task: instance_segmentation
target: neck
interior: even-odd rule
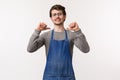
[[[64,30],[64,25],[55,25],[54,27],[54,31],[59,32],[63,32]]]

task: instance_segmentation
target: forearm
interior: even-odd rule
[[[73,32],[75,33],[75,37],[74,42],[75,46],[81,50],[81,51],[85,53],[89,52],[90,48],[85,36],[84,35],[80,29],[79,31]]]
[[[33,52],[36,51],[39,47],[43,45],[42,39],[40,39],[39,35],[41,32],[42,31],[35,30],[31,37],[30,38],[27,48],[28,53],[29,52]],[[40,40],[41,40],[41,41],[40,42]]]

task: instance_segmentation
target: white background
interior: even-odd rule
[[[74,49],[73,64],[76,76],[76,80],[120,80],[120,27],[120,1],[118,0],[64,0],[0,0],[0,80],[42,80],[43,73],[45,65],[45,51],[44,47],[43,47],[37,51],[32,54],[28,53],[27,50],[27,45],[30,37],[36,27],[39,23],[40,22],[45,22],[49,27],[53,28],[53,25],[49,17],[49,10],[52,5],[57,4],[61,4],[65,6],[66,8],[67,14],[67,18],[65,24],[66,28],[71,22],[75,21],[78,23],[82,31],[85,35],[90,46],[91,51],[87,54],[85,54],[80,51],[75,47]]]

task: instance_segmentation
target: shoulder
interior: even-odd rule
[[[43,35],[47,35],[51,33],[51,30],[47,31],[44,31],[40,34]]]
[[[74,32],[70,31],[71,30],[67,30],[66,29],[69,40],[73,40],[75,36]]]
[[[74,36],[74,32],[70,31],[71,30],[67,30],[66,29],[68,36]]]
[[[39,35],[45,39],[48,38],[50,38],[52,30],[48,30],[50,31],[45,31],[41,32],[41,35]]]
[[[81,30],[75,32],[68,30],[66,30],[69,38],[71,39],[75,39],[77,37],[83,36],[83,34]]]

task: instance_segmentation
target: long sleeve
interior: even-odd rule
[[[74,32],[74,37],[73,42],[77,48],[79,48],[82,52],[86,53],[89,52],[90,48],[87,41],[85,36],[82,32],[81,30]]]
[[[44,35],[40,35],[41,31],[35,30],[31,37],[30,38],[27,48],[27,51],[31,53],[35,51],[39,48],[43,46],[45,41],[44,39]]]

